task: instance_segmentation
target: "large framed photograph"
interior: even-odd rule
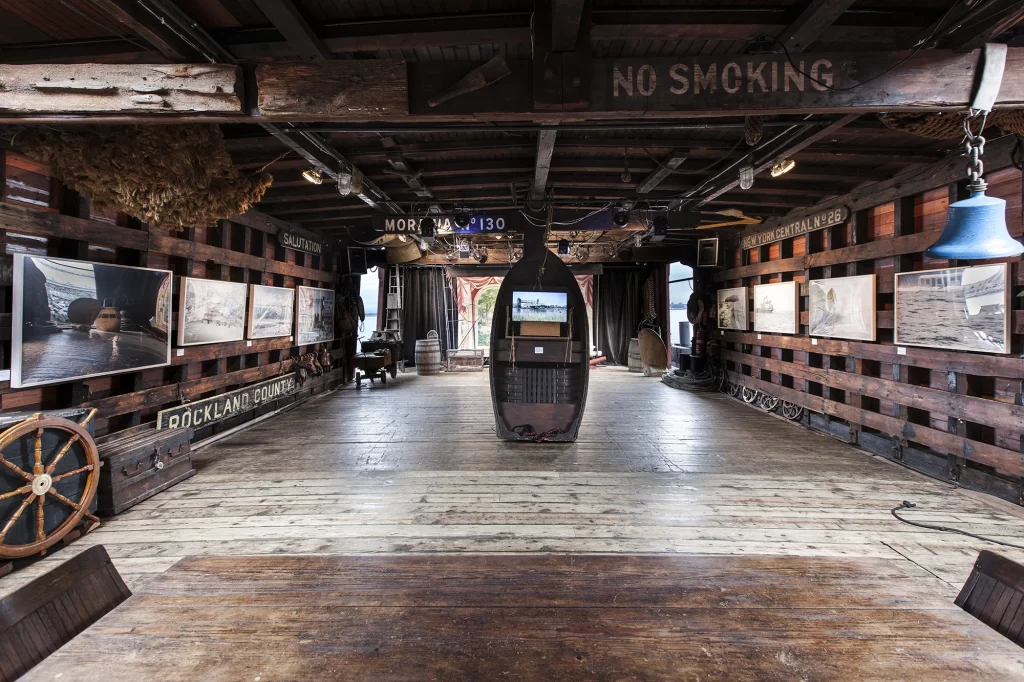
[[[295,341],[296,345],[303,345],[327,342],[334,339],[334,307],[335,291],[328,289],[298,286],[296,290],[296,322]]]
[[[13,272],[13,296],[11,386],[17,388],[62,382],[168,365],[171,359],[170,339],[173,277],[170,271],[16,254]]]
[[[243,340],[245,331],[245,317],[247,284],[241,283],[182,277],[179,296],[178,345],[187,346]]]
[[[717,267],[718,261],[719,240],[716,236],[715,238],[703,238],[698,240],[697,263],[697,267]]]
[[[724,329],[748,331],[747,291],[745,287],[722,289],[717,292],[717,319],[719,328]]]
[[[812,280],[808,284],[809,302],[809,335],[813,336],[866,341],[876,341],[877,335],[876,275],[869,275]]]
[[[799,286],[797,282],[792,281],[771,284],[753,285],[754,309],[753,329],[757,332],[795,334],[799,332]]]
[[[251,339],[258,339],[288,336],[292,334],[295,297],[294,289],[288,288],[250,284],[249,289],[249,312],[247,324],[247,336]]]
[[[895,292],[895,344],[944,349],[997,353],[1010,353],[1008,263],[897,273]]]

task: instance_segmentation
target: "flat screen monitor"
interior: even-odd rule
[[[512,304],[512,321],[517,322],[567,322],[567,293],[563,292],[523,291],[513,291]]]

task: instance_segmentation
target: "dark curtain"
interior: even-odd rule
[[[657,314],[657,324],[661,329],[662,339],[665,343],[667,354],[667,366],[671,366],[672,331],[671,326],[669,292],[670,264],[659,264],[652,267],[655,280],[655,306]]]
[[[641,298],[641,287],[648,274],[644,269],[605,267],[602,274],[598,276],[598,298],[596,327],[597,339],[596,346],[605,356],[609,364],[628,365],[628,350],[630,339],[635,336],[642,317]]]
[[[444,271],[442,266],[427,266],[423,267],[405,266],[403,270],[403,298],[402,321],[403,340],[405,360],[408,365],[414,364],[416,340],[425,339],[429,331],[434,330],[439,336],[442,360],[445,356],[450,346],[446,324],[446,302],[448,308],[454,308],[450,291],[445,288]]]

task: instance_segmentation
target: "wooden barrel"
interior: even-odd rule
[[[436,331],[431,330],[427,335],[427,339],[421,339],[416,341],[415,352],[415,362],[418,375],[431,375],[439,373],[441,368],[441,356],[439,339]]]
[[[628,356],[628,371],[639,373],[643,371],[643,366],[640,354],[639,343],[638,338],[632,338],[629,343]]]

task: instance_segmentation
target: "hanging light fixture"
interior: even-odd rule
[[[317,185],[322,184],[323,180],[322,172],[319,169],[311,168],[306,170],[302,171],[302,177],[309,182]]]
[[[741,189],[748,190],[754,185],[754,171],[753,167],[749,165],[745,165],[739,169],[739,185]]]
[[[776,178],[785,174],[792,170],[796,165],[794,160],[790,159],[782,159],[773,165],[770,171],[771,177]]]
[[[984,195],[988,185],[982,178],[984,167],[981,158],[984,151],[985,139],[982,135],[988,113],[982,113],[978,133],[974,134],[971,129],[971,121],[980,117],[973,112],[964,120],[965,146],[969,158],[968,173],[970,197],[952,204],[948,208],[947,221],[939,240],[925,251],[924,255],[929,258],[953,260],[971,260],[1013,257],[1024,253],[1024,246],[1008,233],[1005,220],[1006,202],[1002,199]]]

